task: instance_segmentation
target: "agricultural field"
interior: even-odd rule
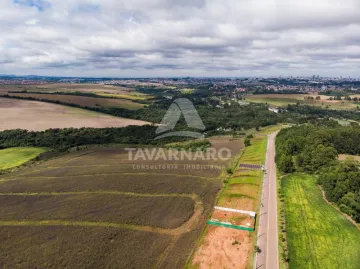
[[[96,128],[115,127],[123,127],[131,125],[142,125],[151,124],[148,122],[117,117],[116,117],[87,110],[43,102],[22,100],[6,98],[0,98],[0,131],[14,129],[24,129],[34,131],[41,131],[52,128],[71,128],[92,127]]]
[[[192,260],[188,267],[191,269],[224,268],[252,268],[254,243],[256,239],[256,233],[247,231],[239,230],[208,225]],[[246,170],[238,167],[239,163],[254,164],[264,164],[267,144],[267,136],[256,136],[251,141],[252,145],[246,148],[239,159],[234,165],[232,174],[228,176],[222,190],[217,202],[217,206],[243,210],[255,211],[259,211],[261,186],[263,175],[263,171]],[[254,225],[254,221],[244,215],[225,214],[215,211],[214,212],[211,219],[225,220],[229,222],[245,226],[250,225]]]
[[[78,93],[81,98],[80,94],[92,94],[101,97],[109,97],[109,99],[117,98],[122,100],[112,101],[107,99],[100,101],[99,105],[106,107],[110,106],[127,108],[128,109],[135,109],[140,108],[144,105],[130,101],[147,100],[153,97],[153,96],[137,92],[134,87],[130,87],[95,84],[68,84],[54,83],[56,84],[34,85],[0,85],[0,94],[15,94],[15,92],[27,91],[21,96],[31,96],[35,94],[54,94],[58,93],[73,94],[72,97]],[[90,103],[93,106],[91,99],[84,99],[86,103]],[[45,99],[46,95],[40,95],[41,99]],[[63,101],[69,101],[67,98]],[[51,100],[56,97],[51,97]],[[74,101],[79,102],[79,99]]]
[[[0,213],[0,263],[2,268],[97,268],[184,268],[211,212],[217,195],[221,187],[221,179],[225,168],[232,164],[232,160],[220,161],[188,161],[132,160],[124,148],[106,148],[97,146],[70,153],[27,168],[0,177],[0,202],[2,206]],[[213,148],[219,149],[225,147],[231,149],[233,156],[238,155],[243,146],[242,140],[232,140],[224,137],[212,138]],[[212,165],[218,168],[200,168],[205,164]],[[190,169],[187,165],[199,166]]]
[[[104,97],[108,97],[121,99],[138,100],[147,100],[151,98],[153,96],[140,93],[133,93],[127,94],[129,93],[118,94],[103,92],[105,93],[95,93],[98,95]]]
[[[35,158],[40,154],[47,151],[47,149],[45,148],[23,147],[20,147],[18,148],[12,148],[0,150],[0,170],[4,170],[16,167],[21,165]]]
[[[58,83],[52,83],[54,84],[34,85],[0,85],[0,92],[24,91],[25,90],[28,92],[42,92],[46,93],[65,92],[71,93],[75,92],[92,93],[101,93],[106,92],[116,94],[130,94],[135,91],[135,87],[128,87],[108,85],[96,84],[80,84]]]
[[[359,268],[360,260],[359,250],[360,248],[360,232],[355,225],[348,220],[332,206],[326,203],[322,195],[321,190],[317,187],[315,178],[311,176],[303,174],[293,174],[282,179],[282,189],[284,194],[285,204],[286,226],[286,235],[289,252],[289,269],[303,268],[305,269],[320,268],[325,268],[329,269],[336,268],[354,269]]]
[[[272,106],[280,107],[284,107],[290,104],[294,104],[298,103],[313,106],[317,106],[330,109],[343,110],[356,110],[360,103],[356,103],[351,101],[339,100],[328,100],[330,96],[321,95],[295,94],[259,94],[257,95],[250,95],[246,97],[247,101],[259,103],[266,103]],[[306,100],[304,99],[309,96],[315,98],[320,95],[320,100]]]
[[[68,104],[73,104],[78,105],[83,107],[100,108],[122,108],[132,110],[140,109],[144,107],[144,104],[140,104],[132,101],[124,99],[108,98],[102,98],[83,96],[70,95],[52,94],[23,93],[9,93],[8,95],[17,97],[34,98],[38,100],[42,100],[57,101]]]

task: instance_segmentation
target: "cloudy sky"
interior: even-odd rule
[[[25,74],[71,76],[131,76],[135,77],[148,76],[245,76],[302,75],[349,76],[360,77],[360,0],[354,0],[125,0],[0,0],[0,74]]]

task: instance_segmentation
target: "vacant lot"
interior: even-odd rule
[[[16,96],[20,97],[33,98],[38,100],[42,100],[57,101],[68,104],[74,104],[85,107],[98,108],[111,108],[113,107],[117,108],[121,108],[133,110],[139,109],[145,106],[142,104],[136,103],[130,100],[119,99],[111,98],[101,98],[82,96],[71,95],[51,94],[22,93],[9,93],[10,96]]]
[[[116,117],[90,111],[53,104],[35,101],[30,101],[4,98],[0,98],[0,130],[17,129],[24,129],[36,131],[40,131],[52,128],[71,128],[92,127],[96,128],[115,127],[122,127],[130,125],[145,125],[151,123],[135,120]]]
[[[193,249],[213,208],[216,197],[220,189],[222,169],[209,170],[207,167],[191,169],[183,168],[186,162],[170,161],[148,161],[143,163],[156,165],[169,164],[178,167],[169,169],[136,169],[144,162],[128,160],[127,152],[123,149],[93,147],[56,158],[29,168],[5,175],[0,178],[0,239],[3,243],[0,248],[0,268],[64,268],[183,268]],[[230,140],[226,138],[215,138],[214,148],[227,147],[233,149],[234,154],[239,154],[234,149],[241,150],[242,140]],[[208,161],[208,164],[228,166],[231,161]],[[188,160],[187,164],[197,164]]]
[[[193,258],[190,268],[202,269],[213,268],[233,268],[239,269],[251,267],[254,242],[257,234],[246,231],[241,231],[223,227],[207,226],[204,237]],[[263,171],[254,171],[238,168],[238,161],[235,165],[234,173],[228,177],[217,203],[218,206],[226,207],[243,210],[258,211],[260,202],[260,194]],[[252,139],[252,145],[246,148],[239,161],[240,163],[253,164],[264,164],[267,141],[267,136],[262,135]],[[212,218],[240,224],[245,226],[254,224],[254,221],[243,215],[238,214],[234,215],[217,211],[214,211]]]
[[[290,268],[325,268],[329,269],[336,268],[341,268],[352,269],[359,268],[360,260],[359,250],[360,248],[360,231],[333,207],[325,202],[323,198],[320,190],[316,185],[316,179],[308,175],[300,174],[296,174],[285,177],[282,181],[282,186],[285,197],[286,227],[289,251]]]
[[[14,167],[19,166],[35,158],[40,154],[47,151],[47,149],[43,148],[25,147],[23,148],[13,148],[0,150],[0,170],[2,170],[9,169]]]
[[[351,101],[339,100],[328,100],[331,96],[319,95],[295,94],[259,94],[257,95],[250,95],[246,97],[247,101],[262,103],[268,103],[269,105],[281,107],[286,106],[289,104],[294,104],[298,103],[313,106],[319,106],[325,108],[341,110],[355,110],[360,103],[356,103]],[[309,96],[315,99],[318,95],[320,98],[320,100],[306,100],[304,99]]]

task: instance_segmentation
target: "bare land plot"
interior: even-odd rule
[[[204,236],[199,246],[195,252],[194,256],[188,267],[192,269],[223,268],[234,268],[239,269],[251,268],[254,243],[256,239],[256,234],[248,231],[235,230],[230,228],[207,226]],[[258,211],[260,200],[260,194],[263,171],[251,171],[243,169],[237,167],[232,175],[228,177],[217,203],[218,206],[251,211]],[[251,142],[252,145],[246,148],[240,159],[240,163],[259,164],[264,164],[267,141],[267,137],[262,135],[253,138]],[[215,210],[211,218],[223,220],[234,223],[254,225],[254,221],[248,218],[244,218],[241,216],[221,212]]]
[[[145,125],[150,123],[142,121],[116,117],[76,108],[72,108],[60,105],[52,104],[41,102],[20,100],[4,98],[0,98],[0,131],[11,129],[24,129],[34,131],[41,131],[52,128],[71,128],[91,127],[95,128],[116,127],[123,127],[131,125]]]
[[[14,264],[23,268],[33,267],[60,268],[65,266],[73,268],[183,268],[193,249],[211,212],[221,185],[220,173],[215,176],[209,177],[196,173],[184,173],[180,170],[142,171],[124,169],[114,161],[120,156],[119,163],[125,158],[123,149],[113,149],[89,148],[54,159],[24,170],[1,176],[0,181],[0,202],[2,206],[0,213],[0,238],[6,245],[0,247],[1,268],[14,268]],[[96,159],[109,169],[115,169],[117,173],[110,174],[93,170]],[[224,138],[224,144],[236,147],[241,141],[232,141]],[[68,176],[76,171],[74,166],[79,163],[83,166],[77,171],[83,173],[76,176]],[[110,165],[106,166],[107,157]],[[66,240],[66,244],[62,244],[62,240]]]

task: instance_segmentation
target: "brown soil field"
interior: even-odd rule
[[[3,243],[0,247],[0,268],[165,268],[184,268],[211,213],[222,184],[221,171],[215,175],[201,170],[192,173],[178,169],[149,170],[145,169],[140,171],[132,169],[131,164],[122,162],[126,160],[126,152],[122,149],[93,147],[64,155],[12,173],[0,176],[0,239]],[[241,149],[242,141],[230,141],[226,138],[219,139],[219,143]],[[171,165],[177,161],[168,161]],[[220,162],[210,162],[207,164],[215,164]]]
[[[75,268],[79,269],[92,268],[151,268],[161,256],[171,242],[172,238],[168,235],[149,232],[131,230],[119,228],[97,227],[75,227],[53,226],[34,227],[28,226],[24,227],[8,226],[0,227],[0,267],[4,269],[25,268],[23,269],[38,268],[56,269],[61,268]]]
[[[91,127],[95,128],[116,127],[123,127],[131,125],[145,125],[150,123],[142,121],[116,117],[76,108],[53,104],[35,101],[20,100],[5,98],[0,98],[0,131],[11,129],[25,129],[35,131],[41,131],[52,128],[72,128]]]
[[[172,169],[166,169],[167,165],[162,162],[156,163],[149,165],[150,170],[146,168],[149,166],[138,164],[134,160],[134,164],[122,164],[120,163],[108,166],[100,166],[96,165],[89,167],[85,165],[81,166],[69,167],[63,167],[49,168],[42,170],[38,171],[34,171],[25,175],[28,177],[65,177],[90,176],[103,175],[112,176],[110,175],[129,174],[149,174],[153,173],[158,174],[170,174],[168,175],[177,174],[192,177],[217,178],[220,174],[221,170],[217,169],[201,169],[201,166],[197,169],[186,168],[182,165],[176,165],[169,166]],[[153,164],[154,169],[151,168]],[[172,163],[167,162],[169,165]],[[188,164],[191,165],[192,168],[192,164]]]
[[[255,220],[248,215],[234,212],[230,212],[219,210],[214,210],[212,217],[212,219],[216,219],[220,221],[233,223],[231,224],[236,225],[240,225],[249,227],[253,227],[254,226],[254,222]]]
[[[128,109],[133,110],[140,109],[144,107],[144,105],[139,103],[134,102],[130,100],[109,98],[101,98],[82,96],[71,95],[51,94],[22,93],[9,93],[10,96],[27,97],[36,98],[34,99],[41,100],[58,101],[63,103],[80,105],[84,107],[99,108],[111,108],[111,107]]]
[[[163,228],[174,228],[178,227],[187,221],[194,213],[194,201],[189,197],[146,196],[135,196],[123,194],[85,193],[78,194],[54,193],[45,194],[29,192],[6,195],[0,195],[0,202],[2,206],[1,213],[3,221],[23,220],[25,216],[27,220],[48,220],[52,219],[61,220],[79,221],[102,222],[110,222],[148,226]]]
[[[251,248],[252,242],[248,232],[232,229],[220,228],[213,226],[208,226],[207,228],[206,237],[207,241],[211,243],[201,245],[193,259],[193,264],[196,264],[196,269],[223,268],[230,269],[245,268],[248,260],[251,254]],[[208,257],[213,257],[210,259],[206,258]]]

